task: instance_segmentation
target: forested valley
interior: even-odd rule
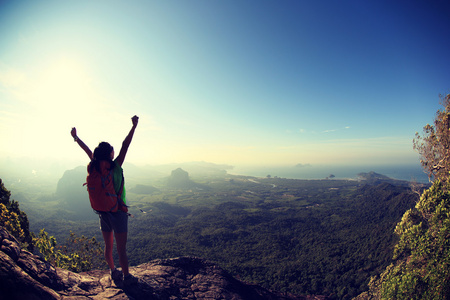
[[[219,169],[211,169],[207,175],[175,169],[170,176],[145,178],[132,174],[127,183],[127,197],[130,209],[128,252],[131,265],[137,265],[154,259],[184,256],[197,256],[218,264],[239,279],[275,290],[295,294],[325,295],[331,299],[350,299],[367,290],[371,276],[378,274],[392,262],[393,250],[397,240],[394,229],[404,213],[415,204],[418,198],[407,182],[392,180],[378,174],[364,174],[357,180],[324,179],[320,180],[299,180],[267,177],[263,178],[230,175]],[[30,219],[30,229],[37,234],[43,228],[62,245],[69,238],[70,232],[102,241],[97,217],[90,207],[86,191],[82,186],[86,170],[80,167],[66,172],[59,182],[55,193],[33,197],[29,190],[18,191],[11,196],[17,200]]]

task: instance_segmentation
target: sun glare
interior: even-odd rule
[[[91,97],[92,90],[90,87],[90,79],[87,71],[80,62],[66,58],[61,58],[50,64],[48,68],[44,70],[37,81],[36,89],[33,98],[39,102],[39,106],[43,108],[50,112],[56,108],[68,108],[73,109],[84,104],[94,104],[89,101]]]
[[[99,111],[106,111],[107,104],[103,99],[100,92],[92,85],[93,81],[90,70],[81,60],[65,57],[61,57],[49,62],[35,72],[24,70],[25,78],[15,91],[19,94],[20,110],[16,112],[21,117],[16,121],[20,123],[21,133],[12,139],[12,143],[21,147],[24,155],[29,153],[27,149],[29,144],[42,145],[33,151],[33,155],[37,157],[44,156],[51,156],[58,151],[66,151],[62,148],[61,137],[70,138],[69,133],[71,127],[81,123],[87,119],[91,119],[90,123],[100,123],[110,116],[99,114]]]

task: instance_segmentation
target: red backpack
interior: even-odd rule
[[[100,172],[97,171],[95,167],[91,167],[91,162],[87,168],[88,174],[86,180],[87,188],[91,205],[91,206],[95,211],[108,212],[117,212],[117,209],[126,210],[126,206],[122,208],[121,192],[122,194],[124,180],[123,179],[119,194],[116,194],[114,187],[113,176],[113,168],[110,169],[110,163],[106,161],[100,161]]]

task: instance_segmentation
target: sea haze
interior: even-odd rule
[[[394,179],[419,182],[424,183],[428,183],[428,178],[420,165],[369,165],[365,166],[323,165],[302,165],[300,164],[296,166],[254,166],[250,167],[236,166],[227,173],[238,175],[243,175],[261,177],[266,177],[266,176],[296,179],[324,179],[334,174],[334,179],[356,179],[359,173],[372,171],[389,177]]]

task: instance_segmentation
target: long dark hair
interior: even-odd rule
[[[110,163],[109,171],[113,166],[113,162],[111,158],[111,153],[114,149],[113,148],[109,143],[105,142],[101,142],[95,149],[93,155],[90,166],[90,171],[92,171],[94,167],[98,172],[102,172],[100,170],[100,161],[106,161]]]

